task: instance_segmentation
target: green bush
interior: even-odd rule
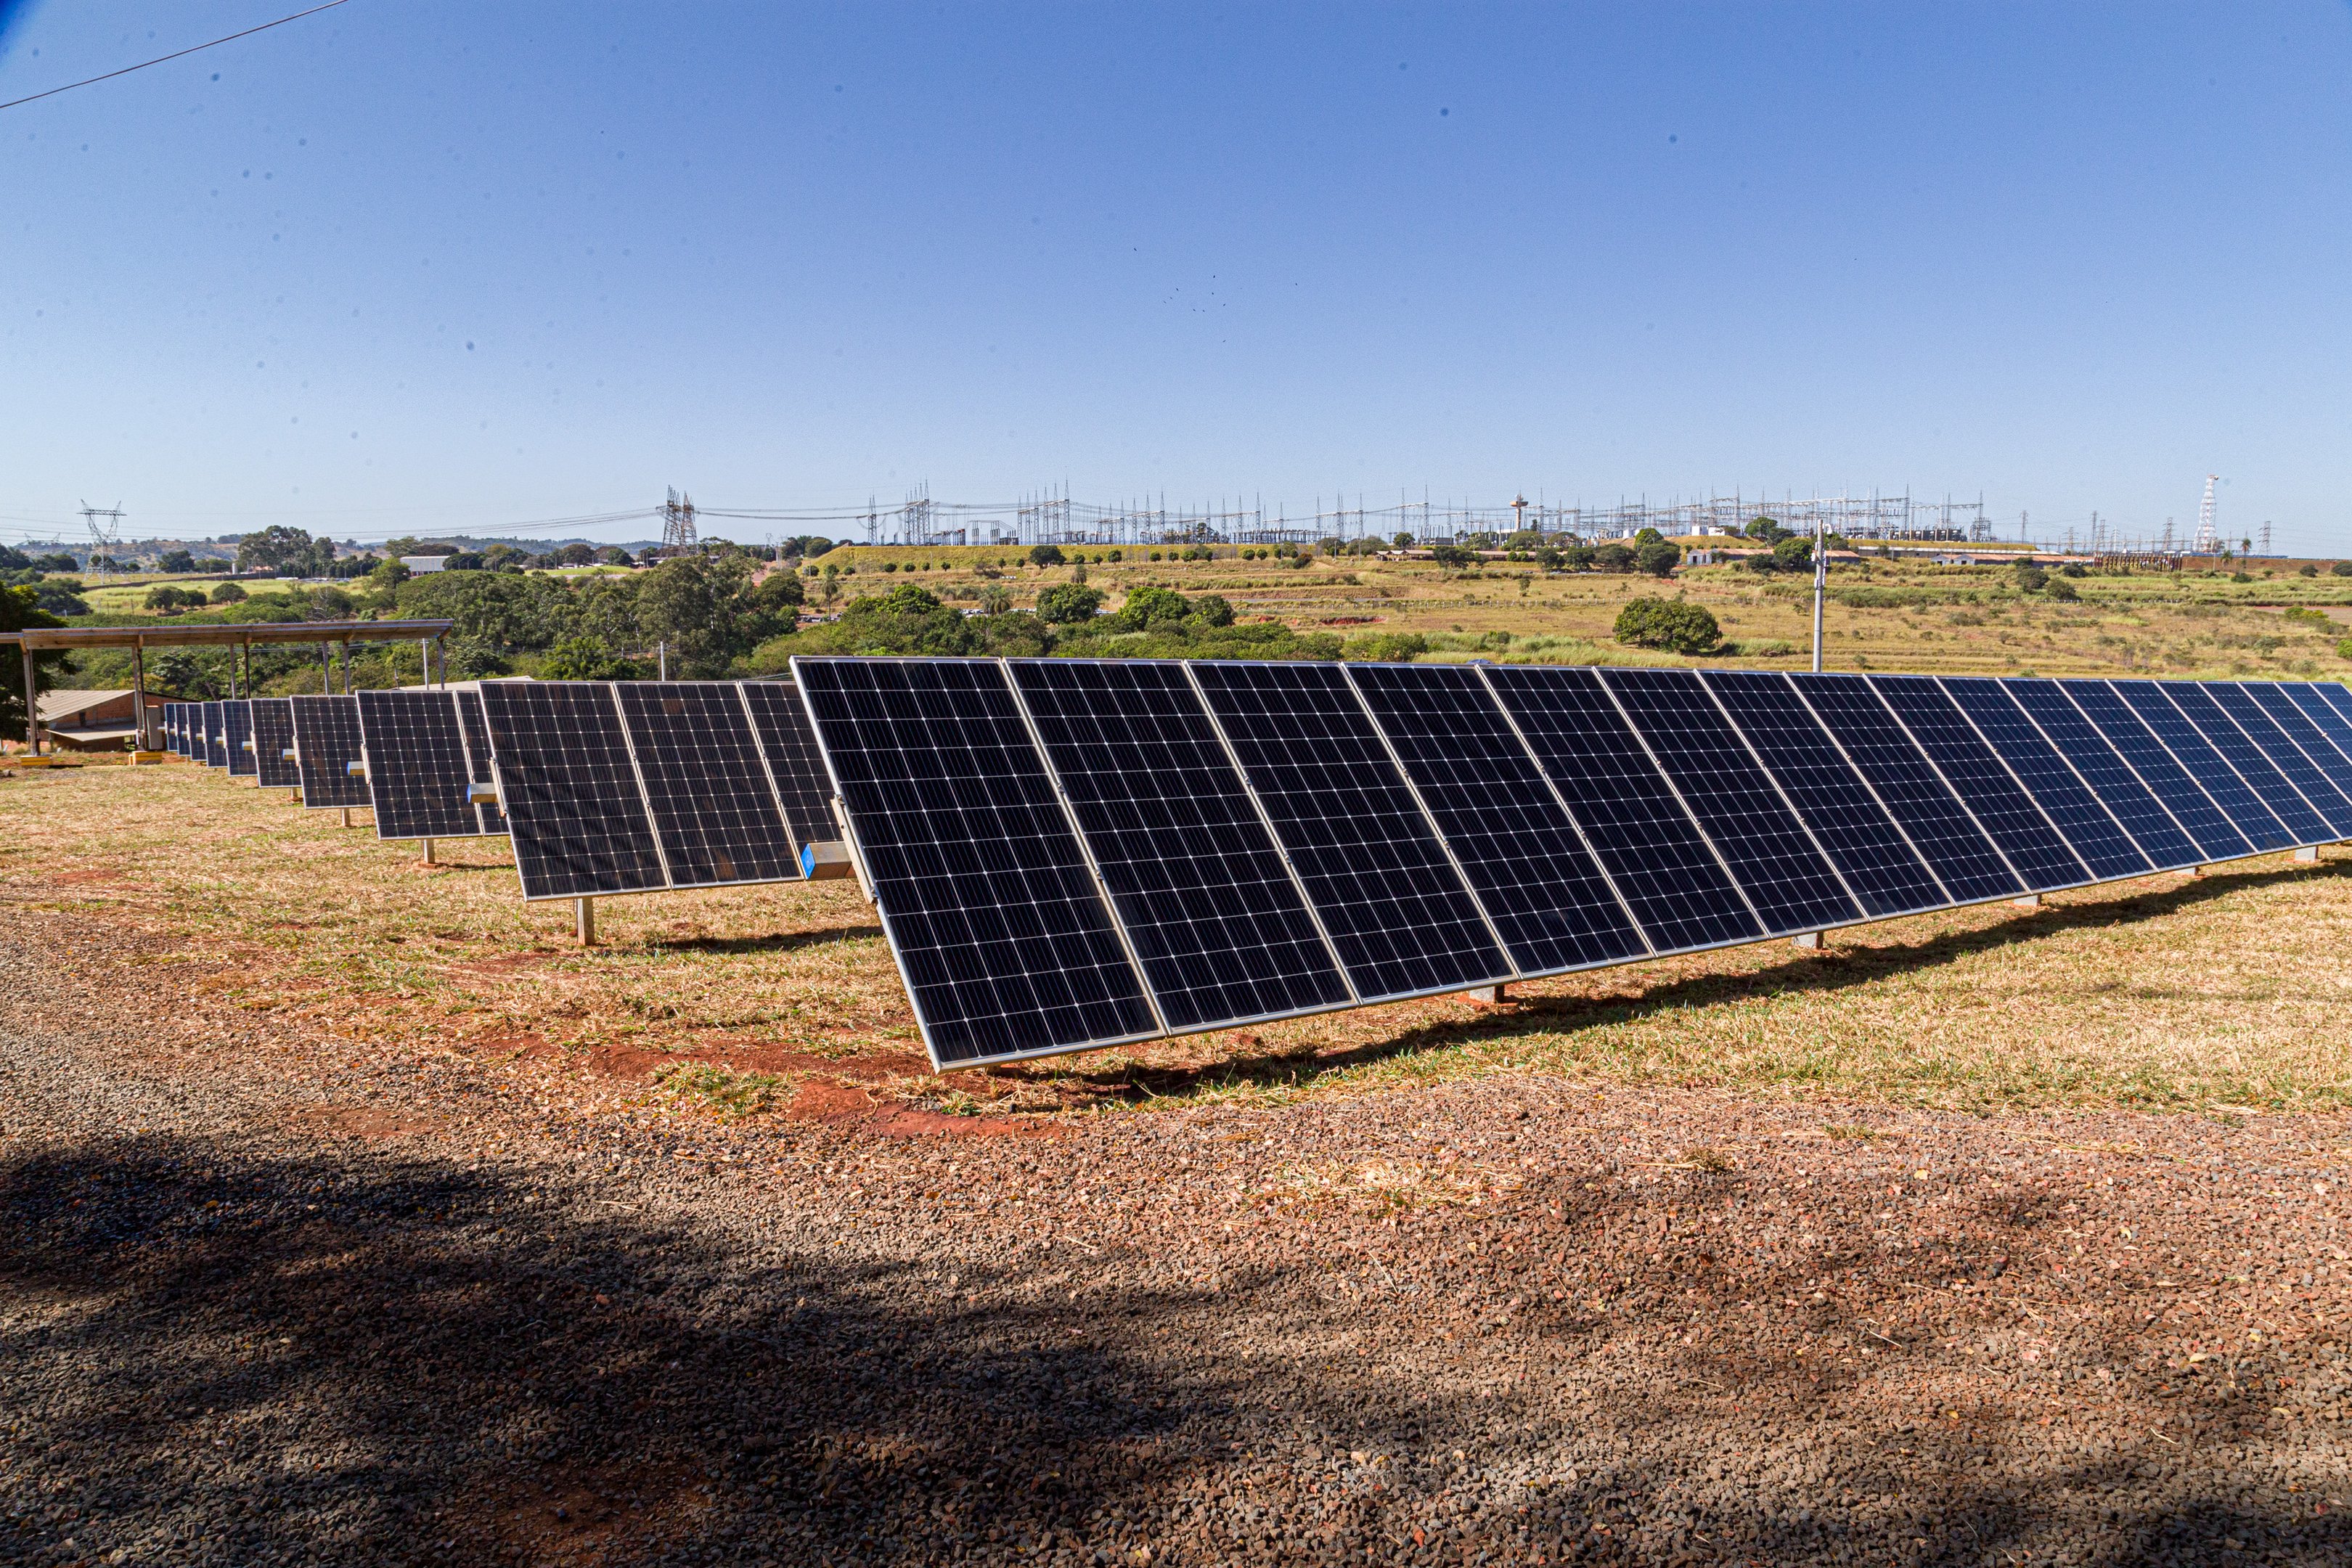
[[[2352,576],[2352,560],[2336,562],[2330,569],[2332,574],[2339,576]]]
[[[2042,590],[2050,580],[2049,574],[2042,568],[2029,561],[2017,563],[2014,574],[2018,587],[2024,592],[2037,592]]]
[[[1403,633],[1380,633],[1349,639],[1345,646],[1346,657],[1355,660],[1390,662],[1409,662],[1430,647],[1428,638],[1418,634]]]
[[[635,679],[640,672],[635,662],[613,653],[602,642],[591,637],[572,637],[555,643],[541,661],[538,672],[540,679],[551,680],[612,680]]]
[[[2053,576],[2048,579],[2045,591],[2048,597],[2053,600],[2069,602],[2079,599],[2079,592],[2065,576]]]
[[[1614,574],[1625,574],[1633,571],[1638,564],[1638,556],[1634,551],[1621,543],[1608,543],[1596,548],[1592,553],[1592,566],[1598,571]]]
[[[2338,656],[2352,661],[2352,637],[2347,637],[2338,641],[2336,645],[2336,651]]]
[[[2307,625],[2318,629],[2332,630],[2336,623],[2324,612],[2309,605],[2291,606],[2283,613],[2283,618],[2288,622]]]
[[[211,591],[210,602],[215,604],[233,604],[244,601],[247,596],[246,590],[235,583],[221,583]]]
[[[1652,597],[1639,597],[1630,600],[1619,613],[1612,633],[1620,643],[1689,655],[1703,654],[1715,648],[1721,640],[1721,630],[1714,616],[1703,606],[1684,601]]]
[[[1047,587],[1038,597],[1036,612],[1040,618],[1054,625],[1082,624],[1094,619],[1105,597],[1100,590],[1074,583]]]

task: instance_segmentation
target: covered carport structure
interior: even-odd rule
[[[331,649],[341,645],[343,689],[349,691],[352,644],[416,641],[420,646],[426,679],[431,679],[437,652],[455,623],[447,618],[186,625],[136,625],[37,628],[0,634],[0,644],[14,643],[20,648],[27,710],[27,745],[33,755],[40,754],[40,726],[34,695],[36,654],[57,649],[129,648],[134,655],[134,724],[141,752],[161,751],[160,718],[145,700],[144,652],[150,647],[226,647],[231,649],[231,698],[252,696],[251,651],[256,645],[315,643],[319,647],[324,690],[334,690]]]

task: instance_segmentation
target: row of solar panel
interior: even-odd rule
[[[526,899],[548,899],[801,879],[804,847],[835,840],[828,784],[803,704],[789,681],[563,683],[516,681],[446,689],[367,690],[354,694],[166,705],[165,721],[173,751],[268,784],[300,788],[306,807],[373,806],[379,837],[406,839],[512,833]]]
[[[2337,686],[1843,676],[1547,667],[795,658],[793,666],[934,1064],[944,1067],[1123,1043],[1730,944],[2352,837],[2352,695]]]

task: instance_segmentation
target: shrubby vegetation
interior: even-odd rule
[[[1689,655],[1704,654],[1718,647],[1722,632],[1714,616],[1701,605],[1656,597],[1637,597],[1627,602],[1614,622],[1613,635],[1620,643]]]

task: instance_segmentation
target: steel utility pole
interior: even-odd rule
[[[1823,607],[1826,574],[1826,536],[1823,520],[1817,512],[1814,526],[1814,571],[1812,624],[1812,672],[1822,672],[1823,666]]]

